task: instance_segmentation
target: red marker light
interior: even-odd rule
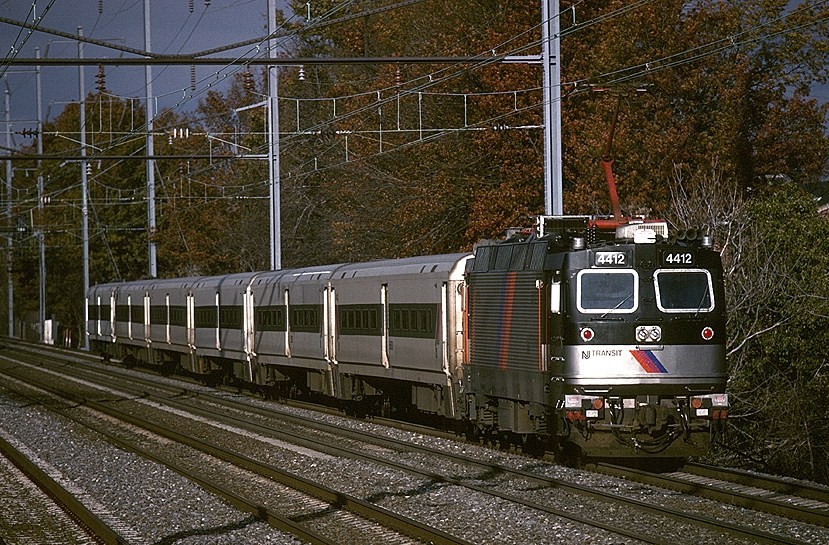
[[[591,341],[594,337],[594,331],[590,328],[583,328],[581,331],[581,339],[586,342]]]
[[[710,327],[706,326],[702,331],[701,334],[702,338],[706,341],[709,341],[713,339],[714,335],[714,330]]]

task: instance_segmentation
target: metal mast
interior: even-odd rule
[[[279,136],[278,85],[278,67],[274,65],[268,65],[268,110],[269,114],[268,133],[269,164],[270,240],[271,245],[270,258],[270,270],[281,270],[281,242],[280,191]],[[276,42],[273,37],[276,32],[276,0],[268,0],[268,31],[270,39],[268,41],[269,59],[276,59]]]
[[[154,155],[153,134],[154,107],[152,93],[152,72],[151,67],[148,63],[145,67],[146,119],[146,128],[147,132],[146,143],[146,153],[147,157],[146,166],[147,188],[147,227],[149,274],[150,278],[157,278],[156,245],[155,241],[156,225],[155,202],[155,180],[154,173],[155,163],[152,158]],[[144,33],[145,51],[151,52],[150,11],[150,0],[144,0]]]
[[[88,206],[87,172],[86,149],[86,126],[84,70],[82,63],[78,66],[79,74],[79,113],[80,135],[80,152],[82,158],[80,162],[81,172],[82,210],[83,274],[84,322],[86,324],[88,317],[89,269]],[[89,340],[85,325],[84,324],[82,346],[84,350],[89,350]],[[78,58],[83,58],[83,41],[78,41]],[[78,37],[82,36],[82,27],[78,27]]]
[[[8,329],[7,333],[9,337],[14,337],[14,286],[12,274],[13,270],[13,230],[12,215],[13,209],[12,205],[13,191],[13,170],[11,161],[6,161],[6,207],[7,223],[9,227],[9,232],[7,242],[7,286],[8,308]],[[6,134],[6,147],[10,156],[12,151],[11,132],[10,107],[10,92],[7,84],[5,91],[5,119],[7,127]]]
[[[541,0],[542,24],[542,46],[544,125],[545,215],[563,215],[562,191],[561,128],[560,29],[559,6],[558,0]]]
[[[46,341],[45,327],[46,323],[46,276],[45,253],[45,238],[42,230],[38,229],[36,233],[39,249],[39,312],[38,317],[41,343]],[[37,121],[37,153],[39,157],[43,155],[43,121],[41,75],[41,69],[38,65],[36,69]],[[39,221],[42,222],[44,185],[40,158],[37,162],[38,176],[37,180]],[[40,49],[36,48],[36,57],[40,59]]]

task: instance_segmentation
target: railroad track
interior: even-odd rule
[[[686,465],[687,470],[668,473],[655,473],[604,463],[592,464],[596,471],[608,475],[628,479],[639,482],[738,506],[829,528],[829,491],[820,487],[794,483],[768,476],[752,475],[746,472],[697,464]]]
[[[134,537],[129,529],[110,519],[104,510],[91,508],[86,505],[92,502],[83,493],[12,437],[0,432],[0,472],[3,476],[0,488],[0,503],[4,504],[2,519],[7,520],[13,516],[27,520],[25,534],[21,539],[30,542],[109,544],[127,544]],[[26,496],[23,502],[18,499],[20,495]]]
[[[290,422],[306,432],[294,433],[252,424],[245,417],[233,419],[232,425],[242,427],[253,433],[274,436],[280,440],[337,456],[378,464],[415,474],[431,482],[461,486],[478,493],[492,495],[504,500],[553,515],[598,527],[625,537],[653,543],[663,543],[671,540],[655,536],[643,535],[641,529],[631,529],[608,523],[565,509],[558,509],[513,493],[506,493],[483,484],[475,484],[475,478],[456,478],[418,468],[410,464],[394,462],[389,458],[333,445],[331,440],[307,438],[307,429],[314,429],[331,437],[342,437],[359,444],[371,443],[374,449],[413,453],[419,456],[441,457],[451,463],[470,468],[482,474],[498,474],[505,479],[526,483],[530,486],[557,490],[631,508],[685,524],[712,529],[751,542],[788,543],[803,543],[804,541],[735,524],[731,522],[667,507],[574,483],[565,479],[558,479],[495,464],[485,463],[471,457],[448,453],[431,448],[376,435],[367,435],[364,431],[352,432],[337,426],[294,415],[281,414],[277,417],[284,422]],[[219,411],[202,409],[197,410],[186,404],[179,406],[179,410],[198,412],[201,417],[218,421],[227,416],[222,411],[238,411],[246,413],[258,413],[263,418],[274,418],[273,406],[267,409],[255,408],[248,404],[241,408],[237,400],[211,396],[210,404],[222,407]],[[130,395],[145,394],[146,388],[157,388],[159,398],[166,398],[168,404],[170,396],[183,394],[181,387],[161,387],[154,381],[139,377],[130,377],[140,387]],[[203,394],[192,390],[188,395],[198,396]],[[128,390],[121,382],[117,388]]]
[[[455,485],[548,513],[562,516],[581,523],[649,543],[668,543],[663,540],[643,539],[634,532],[585,517],[568,513],[497,492],[425,471],[418,471],[382,458],[360,453],[355,450],[340,448],[330,441],[314,441],[297,434],[288,434],[277,429],[253,425],[243,416],[231,417],[219,410],[207,410],[194,407],[190,396],[200,394],[195,391],[185,392],[179,387],[164,387],[154,381],[139,377],[130,377],[139,387],[128,387],[110,377],[96,376],[73,369],[73,376],[105,386],[111,395],[117,389],[123,392],[125,400],[131,398],[151,402],[158,402],[175,409],[181,414],[185,412],[251,433],[268,435],[280,441],[350,459],[380,464],[414,474],[429,481],[429,486],[446,484]],[[78,394],[67,395],[62,388],[44,387],[51,393],[68,399],[72,404],[79,403],[115,418],[143,428],[174,441],[184,443],[248,470],[252,470],[298,490],[304,490],[310,486],[320,487],[327,492],[315,492],[316,496],[353,509],[358,503],[363,510],[377,509],[381,513],[369,513],[367,517],[376,520],[395,515],[339,492],[334,492],[326,487],[305,481],[271,466],[265,467],[255,460],[197,440],[175,431],[133,417],[110,406],[116,403],[115,398],[103,403]],[[427,543],[466,543],[463,539],[451,537],[441,532],[425,527],[418,537]],[[251,507],[242,505],[226,491],[220,490],[206,482],[199,482],[246,510]],[[239,405],[229,400],[210,396],[210,403],[239,410]],[[124,448],[136,450],[134,445],[126,443],[102,429],[113,442]],[[184,468],[174,467],[175,470],[193,479]],[[320,425],[320,429],[337,432],[338,428]],[[148,395],[146,389],[162,390],[155,395]],[[408,535],[418,534],[411,528],[406,528]],[[293,528],[281,527],[288,532],[297,533]],[[151,453],[139,451],[143,455],[152,457]],[[313,423],[312,419],[305,419],[305,423]],[[167,461],[157,459],[157,461],[170,465]],[[0,367],[2,374],[7,371]],[[178,402],[174,397],[183,399]]]
[[[146,416],[136,416],[126,409],[122,410],[113,406],[129,399],[111,397],[103,401],[95,401],[101,394],[87,389],[69,392],[65,385],[56,384],[54,371],[44,378],[23,377],[20,372],[3,367],[0,371],[13,379],[65,400],[73,407],[81,406],[107,416],[107,420],[94,421],[85,417],[80,417],[71,410],[51,407],[63,416],[107,437],[109,441],[122,448],[164,465],[223,498],[238,509],[248,512],[307,543],[330,545],[340,543],[340,537],[329,537],[301,520],[313,521],[322,512],[329,518],[336,518],[337,532],[341,535],[348,532],[359,535],[364,542],[457,544],[466,545],[466,541],[322,484],[314,482],[247,456],[217,442],[198,437],[149,420]],[[125,434],[114,432],[112,419],[186,447],[201,454],[198,466],[206,465],[205,457],[214,458],[241,470],[234,470],[233,484],[229,485],[206,475],[210,472],[195,470],[191,464],[179,463],[176,459],[188,456],[165,456],[158,451],[170,450],[169,442],[161,448],[146,447],[147,434],[143,433],[134,440],[123,439]],[[278,483],[300,494],[289,494],[292,511],[302,514],[292,517],[279,514],[286,506],[270,507],[262,504],[260,500],[246,495],[237,489],[241,479],[251,479],[246,473],[258,478]],[[18,366],[31,365],[19,362]]]
[[[829,509],[829,487],[766,475],[758,475],[747,471],[729,468],[722,468],[700,463],[688,463],[682,468],[685,472],[702,477],[707,477],[744,486],[759,488],[776,494],[785,501],[793,502],[803,506],[824,510]]]

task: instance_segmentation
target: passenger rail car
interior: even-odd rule
[[[322,395],[359,414],[413,413],[450,419],[472,435],[557,451],[564,457],[682,457],[706,453],[711,437],[727,417],[724,294],[721,263],[709,237],[669,240],[665,223],[633,222],[607,234],[590,217],[540,217],[535,230],[521,233],[505,241],[478,245],[474,254],[455,254],[221,276],[104,284],[89,289],[87,331],[92,347],[110,357],[127,358],[191,372],[213,380],[246,382],[272,396]]]

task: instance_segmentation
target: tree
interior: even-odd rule
[[[738,179],[741,192],[762,185],[767,176],[784,174],[801,184],[818,179],[829,156],[825,131],[826,106],[806,99],[811,84],[827,81],[827,8],[823,2],[802,2],[794,9],[786,0],[739,2],[674,0],[630,8],[628,2],[614,1],[574,3],[579,23],[570,21],[562,41],[564,80],[574,83],[563,104],[564,119],[565,179],[569,190],[564,201],[569,212],[608,212],[607,197],[600,191],[601,169],[597,162],[608,133],[615,101],[605,93],[594,92],[598,87],[623,96],[614,149],[619,189],[623,207],[633,213],[649,209],[660,215],[667,200],[667,183],[676,164],[704,170],[717,167],[725,177]]]
[[[718,171],[707,175],[678,175],[674,185],[674,209],[679,226],[706,226],[715,237],[724,260],[727,287],[729,390],[732,407],[724,447],[741,454],[736,461],[763,470],[828,482],[829,477],[829,425],[825,420],[822,400],[829,394],[829,278],[829,222],[818,217],[811,197],[789,181],[768,187],[749,199],[740,198],[737,180],[723,178]]]
[[[335,261],[447,252],[469,249],[476,240],[501,234],[506,226],[527,224],[527,217],[543,210],[540,132],[536,129],[493,130],[496,125],[538,125],[539,113],[538,68],[482,62],[480,66],[366,65],[309,70],[307,82],[288,82],[281,88],[300,96],[336,99],[336,117],[330,106],[318,109],[309,131],[327,129],[329,136],[320,147],[300,146],[300,138],[286,138],[291,151],[285,161],[285,169],[298,174],[302,184],[324,195],[327,206],[317,216],[331,234],[328,255]],[[468,4],[424,2],[361,18],[356,22],[323,29],[319,34],[301,34],[296,53],[303,56],[361,56],[476,55],[501,43],[499,54],[521,49],[540,36],[538,31],[510,36],[518,28],[533,28],[537,21],[537,6],[526,2],[506,7],[494,2],[480,1]],[[367,8],[357,3],[351,11],[358,12]]]

